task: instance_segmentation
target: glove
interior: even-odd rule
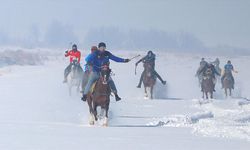
[[[124,59],[124,63],[125,61],[126,63],[130,61],[130,59]]]
[[[138,66],[138,63],[136,63],[135,66]]]
[[[65,54],[69,53],[68,52],[68,51],[69,50],[65,51]]]

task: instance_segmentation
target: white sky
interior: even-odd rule
[[[125,29],[135,28],[140,29],[158,29],[170,32],[188,31],[192,33],[202,40],[207,46],[224,45],[231,45],[246,48],[250,48],[250,0],[0,0],[0,31],[4,32],[14,37],[24,37],[29,34],[32,27],[36,26],[43,31],[55,20],[68,25],[74,29],[78,36],[83,36],[90,29],[94,27],[113,26]]]

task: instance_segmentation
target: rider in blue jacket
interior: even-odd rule
[[[89,63],[92,67],[92,70],[90,74],[88,82],[84,90],[82,100],[85,101],[86,101],[88,92],[89,92],[92,86],[99,78],[102,65],[109,63],[109,61],[110,59],[116,62],[126,63],[130,61],[130,59],[126,59],[120,58],[114,55],[108,51],[106,51],[106,44],[102,42],[98,44],[98,50],[91,54],[85,59],[88,65]],[[118,101],[122,99],[118,96],[116,87],[111,77],[109,81],[110,82],[108,82],[112,91],[115,95],[116,101]]]
[[[234,88],[234,84],[235,82],[232,72],[238,73],[238,71],[234,70],[234,68],[230,60],[228,60],[226,65],[224,67],[224,72],[221,79],[222,87],[223,89],[224,87],[223,86],[223,82],[227,72],[228,73],[229,73],[230,76],[232,80],[233,84],[233,90]]]

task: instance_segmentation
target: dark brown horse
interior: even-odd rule
[[[233,84],[232,74],[229,72],[225,72],[224,76],[224,80],[222,81],[223,87],[224,88],[226,97],[228,97],[228,89],[229,91],[229,96],[233,95],[232,94]]]
[[[201,84],[203,95],[203,99],[206,95],[206,99],[208,99],[208,94],[210,94],[210,98],[212,99],[213,98],[214,82],[212,70],[213,69],[209,68],[207,69],[206,69],[203,75]]]
[[[148,93],[147,89],[149,88],[150,92],[150,99],[153,99],[153,92],[154,86],[156,82],[156,77],[155,79],[153,64],[151,63],[144,63],[144,68],[143,81],[145,93],[145,97],[148,98],[149,96],[148,97]]]
[[[104,65],[103,67],[102,65],[100,77],[95,84],[93,92],[88,94],[87,99],[88,104],[89,108],[90,116],[89,124],[92,125],[94,125],[95,121],[99,120],[98,119],[97,114],[97,107],[100,106],[102,110],[102,112],[105,112],[105,116],[103,126],[108,126],[108,115],[110,100],[111,91],[109,85],[108,86],[108,81],[110,77],[111,70],[108,65]]]

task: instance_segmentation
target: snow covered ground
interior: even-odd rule
[[[231,59],[239,73],[235,75],[236,87],[233,98],[229,99],[225,99],[219,85],[217,86],[216,100],[204,101],[200,99],[201,95],[197,80],[194,76],[201,56],[197,55],[193,55],[172,53],[157,53],[157,70],[167,81],[167,87],[163,87],[162,90],[158,90],[157,94],[161,95],[162,99],[148,100],[143,99],[143,89],[136,89],[136,87],[143,66],[139,66],[137,71],[138,75],[134,75],[134,61],[127,64],[122,64],[112,63],[111,65],[115,75],[113,78],[117,85],[120,96],[124,99],[120,102],[115,102],[113,97],[110,108],[110,118],[109,127],[105,128],[98,125],[92,127],[88,125],[88,108],[86,104],[80,100],[80,95],[76,92],[71,98],[68,93],[67,85],[62,84],[63,76],[63,71],[66,66],[68,61],[65,59],[56,59],[39,66],[13,66],[0,68],[0,141],[0,149],[7,150],[53,150],[58,149],[62,150],[105,149],[132,149],[136,150],[141,149],[146,149],[201,150],[220,149],[232,150],[239,149],[244,150],[248,150],[250,146],[250,107],[249,102],[240,97],[250,97],[250,81],[248,78],[250,75],[250,71],[246,69],[250,63],[249,56],[232,58],[228,57],[221,58],[221,62],[226,62],[227,59]],[[113,52],[120,56],[129,57],[138,54],[144,54],[145,52],[119,52]],[[208,60],[213,60],[216,58],[212,56]]]

